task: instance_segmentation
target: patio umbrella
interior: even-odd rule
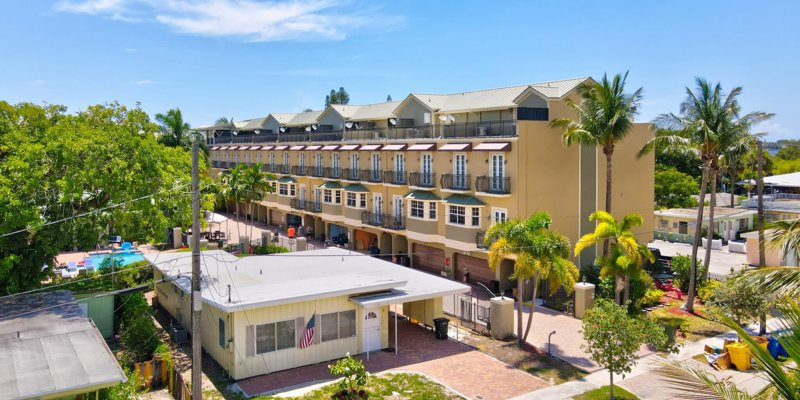
[[[206,211],[205,219],[209,226],[209,231],[211,231],[212,224],[217,224],[217,230],[221,230],[221,223],[224,222],[226,223],[226,232],[227,230],[227,224],[228,218],[223,215],[215,213],[208,211]]]

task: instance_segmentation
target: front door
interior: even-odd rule
[[[362,352],[377,351],[381,349],[380,340],[381,340],[380,311],[378,307],[372,308],[365,308],[363,313],[364,317],[362,324]]]
[[[377,223],[381,223],[382,215],[383,211],[382,206],[382,194],[376,192],[373,196],[373,210],[375,217],[376,224]]]

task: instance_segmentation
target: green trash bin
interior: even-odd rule
[[[436,338],[440,340],[446,340],[448,337],[448,332],[449,320],[446,318],[437,318],[433,319]]]

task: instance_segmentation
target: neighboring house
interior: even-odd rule
[[[390,311],[402,305],[402,314],[431,326],[434,318],[443,316],[443,297],[470,291],[468,286],[347,250],[332,247],[326,249],[267,256],[251,256],[239,258],[221,250],[202,252],[202,346],[235,380],[341,358],[348,353],[357,354],[397,347],[396,334],[394,343],[389,342]],[[158,256],[146,256],[156,267],[154,274],[156,301],[182,325],[190,326],[191,316],[190,287],[191,259],[176,253],[163,253]],[[306,328],[313,317],[313,341],[309,346],[301,348]]]
[[[797,266],[798,264],[794,254],[785,254],[780,247],[773,244],[769,239],[771,235],[771,230],[765,230],[765,261],[767,266]],[[741,237],[746,240],[746,247],[747,263],[754,266],[759,265],[759,255],[758,232],[753,231],[742,234]]]
[[[731,198],[730,193],[721,193],[717,192],[716,195],[716,207],[729,207],[731,203]],[[734,195],[734,206],[740,205],[742,201],[741,196],[737,195]],[[711,198],[710,194],[706,194],[705,201],[706,205],[709,205]],[[699,195],[693,195],[692,197],[698,205],[699,203]]]
[[[656,239],[678,242],[691,243],[695,234],[697,212],[697,208],[672,208],[674,209],[658,210],[654,212],[654,227]],[[738,232],[752,230],[754,221],[755,211],[738,208],[716,207],[714,221],[715,227],[714,232],[725,240],[735,240]],[[710,207],[704,207],[703,216],[703,228],[708,226]]]
[[[86,317],[69,291],[55,291],[6,297],[0,300],[0,399],[72,399],[79,395],[95,398],[100,389],[116,385],[127,379],[102,337],[90,319]]]
[[[790,220],[800,218],[800,194],[780,193],[765,195],[763,199],[764,214],[766,222],[772,222],[782,220]],[[742,207],[752,210],[757,210],[758,204],[757,195],[743,201]]]
[[[554,119],[575,116],[564,100],[580,100],[576,89],[591,78],[581,78],[451,94],[410,94],[401,101],[360,105],[332,105],[324,110],[297,114],[270,114],[264,122],[266,133],[230,135],[216,133],[215,127],[201,128],[208,137],[214,175],[237,164],[262,162],[264,170],[277,174],[276,192],[256,204],[254,219],[274,226],[301,225],[312,228],[317,239],[334,240],[362,252],[374,244],[384,256],[400,254],[401,262],[413,268],[461,281],[468,270],[473,281],[479,282],[496,291],[512,289],[513,262],[507,259],[495,272],[490,269],[483,235],[492,224],[512,218],[526,218],[539,210],[550,212],[554,227],[574,242],[595,228],[588,215],[605,206],[605,158],[600,149],[590,146],[564,147],[561,131],[549,126]],[[654,154],[637,159],[636,154],[654,134],[648,123],[637,123],[628,137],[614,151],[613,213],[618,217],[653,207]],[[639,239],[643,242],[652,241],[651,216],[648,211]],[[596,255],[593,248],[580,254],[575,261],[581,265],[592,263]]]

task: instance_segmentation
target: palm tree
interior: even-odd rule
[[[511,279],[516,279],[518,292],[517,335],[519,345],[525,343],[531,327],[532,317],[535,310],[535,301],[539,284],[542,279],[548,279],[551,294],[563,286],[570,292],[578,278],[579,272],[576,266],[569,260],[570,252],[570,242],[564,235],[549,229],[553,221],[547,212],[537,212],[525,220],[515,219],[495,224],[489,228],[486,234],[485,244],[489,247],[489,266],[494,272],[508,255],[515,255],[516,259]],[[528,317],[527,326],[523,334],[522,328],[522,301],[524,290],[524,282],[533,277],[531,309]]]
[[[233,118],[221,117],[220,117],[216,119],[214,124],[217,125],[233,125]]]
[[[574,254],[576,256],[586,249],[602,241],[613,240],[609,255],[598,257],[597,262],[602,267],[601,276],[616,276],[615,299],[617,304],[626,304],[629,297],[629,277],[641,268],[645,260],[653,262],[654,257],[646,245],[639,244],[631,228],[643,225],[643,220],[641,216],[635,213],[628,214],[620,221],[615,220],[612,215],[604,211],[596,211],[589,216],[590,221],[598,221],[594,232],[583,235],[575,246]],[[620,300],[620,292],[625,288],[624,299]]]
[[[255,202],[263,200],[265,195],[274,191],[270,181],[275,179],[275,176],[270,173],[263,171],[260,163],[257,163],[244,167],[242,179],[243,189],[243,200],[248,204],[250,216],[254,215],[253,208]],[[253,226],[251,223],[250,228],[249,236],[252,241],[252,232]]]
[[[159,113],[155,115],[155,119],[159,126],[160,133],[159,142],[170,147],[179,147],[188,148],[190,144],[190,125],[183,120],[181,110],[178,108],[168,110],[166,114]]]
[[[246,193],[245,178],[245,174],[244,170],[246,167],[242,164],[240,164],[235,166],[235,167],[224,172],[220,178],[221,186],[219,193],[219,198],[226,206],[232,201],[235,205],[235,215],[237,223],[237,235],[240,236],[239,219],[240,212],[239,211],[240,204],[245,198]]]
[[[578,104],[570,99],[565,100],[566,105],[572,109],[577,115],[577,120],[566,118],[560,118],[553,121],[550,126],[563,130],[562,138],[565,145],[582,144],[596,146],[601,148],[606,158],[606,178],[605,211],[610,214],[612,210],[612,159],[616,145],[620,143],[630,132],[642,98],[643,89],[639,88],[632,93],[625,93],[625,87],[628,71],[624,75],[616,74],[610,82],[606,74],[600,82],[585,83],[577,89],[583,100]],[[603,257],[608,255],[608,244],[606,240],[603,244]]]
[[[711,242],[714,232],[714,212],[716,204],[716,188],[720,157],[725,154],[738,152],[740,148],[748,146],[753,140],[749,130],[753,125],[770,118],[773,114],[752,112],[740,117],[741,108],[737,99],[742,91],[742,87],[736,87],[725,96],[720,84],[713,85],[701,78],[696,78],[696,91],[686,87],[686,97],[680,105],[680,115],[669,113],[659,115],[654,122],[658,129],[654,138],[648,141],[640,151],[639,156],[649,153],[657,146],[663,146],[668,150],[694,153],[699,156],[703,164],[703,170],[692,251],[692,264],[687,299],[683,308],[692,313],[696,288],[697,254],[700,243],[703,221],[704,203],[709,183],[711,190],[706,252],[704,262],[706,268],[710,262]]]

